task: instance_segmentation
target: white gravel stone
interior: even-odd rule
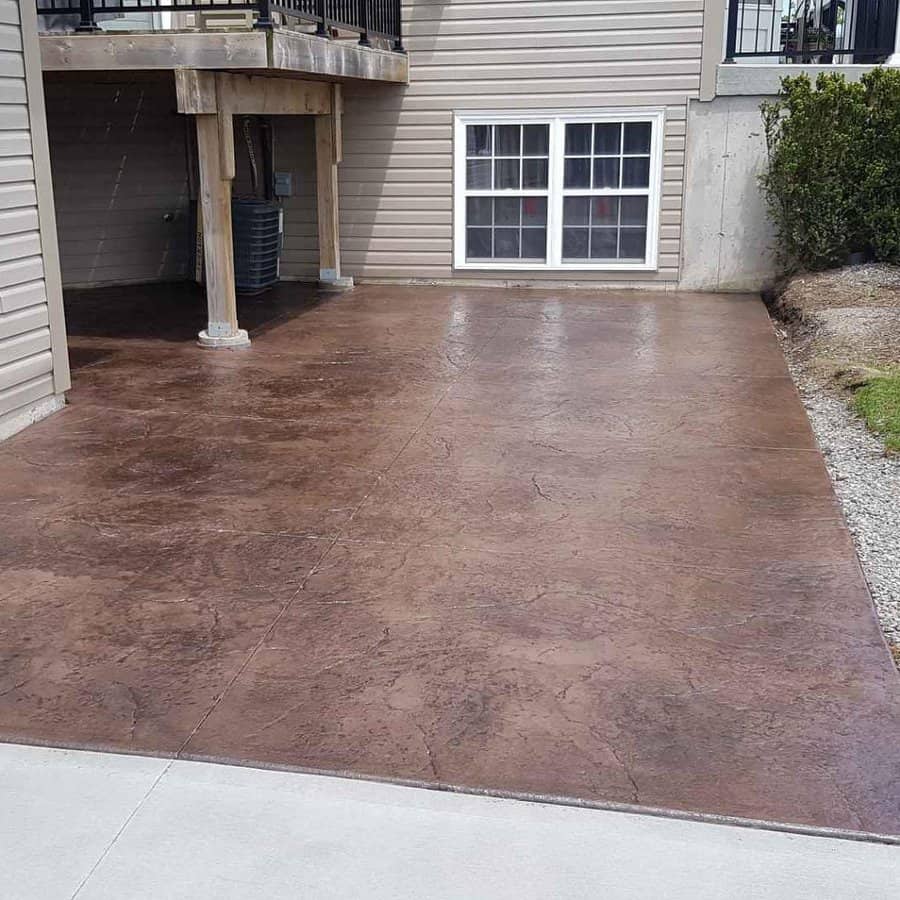
[[[891,456],[885,454],[883,445],[850,410],[844,400],[828,393],[820,386],[805,378],[801,370],[788,360],[824,457],[871,590],[882,628],[890,644],[900,645],[900,454]]]

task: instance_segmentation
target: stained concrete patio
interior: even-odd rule
[[[75,381],[68,408],[0,446],[0,737],[6,740],[127,749],[151,754],[247,761],[528,795],[548,795],[900,834],[900,681],[888,658],[840,511],[762,305],[753,298],[363,287],[344,297],[318,301],[299,286],[285,286],[267,299],[243,304],[254,345],[244,353],[204,353],[185,338],[202,326],[202,304],[185,288],[124,289],[71,296],[68,307]]]

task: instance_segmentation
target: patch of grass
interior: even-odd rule
[[[853,399],[853,404],[857,414],[863,418],[870,430],[881,437],[889,451],[900,452],[900,374],[874,378],[856,392]]]

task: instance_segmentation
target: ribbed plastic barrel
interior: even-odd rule
[[[270,287],[279,281],[280,257],[282,242],[282,211],[279,205],[268,201],[236,199],[232,201],[232,220],[236,290],[243,294],[257,293]]]

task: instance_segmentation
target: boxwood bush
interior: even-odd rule
[[[860,83],[848,82],[841,74],[820,74],[814,84],[805,74],[783,78],[778,100],[761,105],[768,151],[768,166],[760,180],[779,239],[779,248],[785,270],[818,270],[846,263],[856,252],[878,260],[900,263],[900,70],[877,68],[864,75]]]

